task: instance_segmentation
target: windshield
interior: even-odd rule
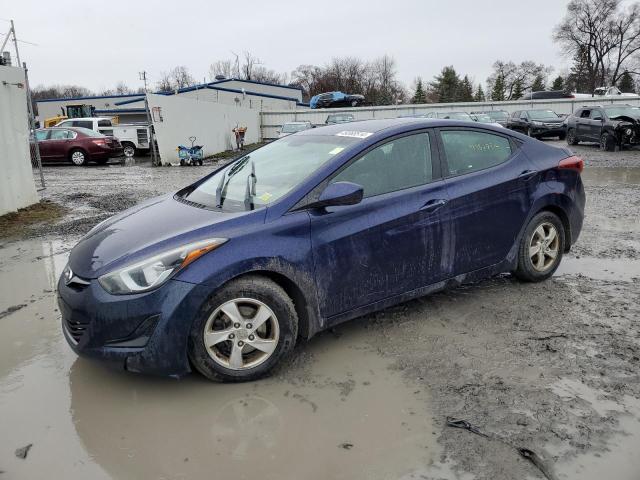
[[[637,107],[621,106],[615,106],[613,107],[605,107],[604,109],[606,113],[609,118],[615,118],[621,116],[626,116],[634,118],[640,118],[640,111]]]
[[[446,112],[444,113],[438,113],[438,118],[445,119],[461,120],[465,120],[472,121],[472,119],[469,114],[468,114],[464,112]]]
[[[307,124],[301,124],[285,123],[282,128],[282,132],[285,133],[294,133],[308,129]]]
[[[243,211],[262,207],[275,201],[290,191],[327,161],[350,145],[362,140],[354,137],[302,135],[284,137],[246,155],[219,171],[185,196],[188,200],[204,205],[209,208],[219,208],[225,211]]]
[[[555,112],[551,110],[529,110],[528,113],[530,118],[534,120],[550,120],[559,118]]]
[[[492,111],[488,112],[483,112],[492,119],[495,120],[501,121],[506,120],[508,119],[508,115],[506,112],[502,111]]]
[[[488,115],[484,114],[476,114],[475,117],[476,121],[483,123],[493,123],[493,121]]]

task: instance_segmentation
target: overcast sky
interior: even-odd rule
[[[176,65],[186,65],[197,80],[204,80],[212,61],[231,57],[231,52],[249,51],[260,59],[267,68],[289,73],[300,64],[322,65],[335,56],[355,56],[367,60],[386,53],[395,57],[399,79],[409,87],[417,75],[429,80],[446,65],[453,65],[459,73],[467,73],[477,82],[485,82],[495,60],[531,60],[564,69],[567,62],[551,39],[552,29],[565,14],[567,0],[539,0],[532,2],[509,0],[390,0],[258,1],[226,2],[191,0],[152,2],[114,0],[97,2],[58,0],[54,2],[1,0],[0,17],[15,19],[18,37],[39,45],[20,44],[21,58],[29,64],[31,85],[78,84],[94,90],[111,88],[120,80],[135,88],[141,85],[137,72],[146,70],[153,85],[161,73]],[[0,33],[6,32],[9,23],[0,19]]]

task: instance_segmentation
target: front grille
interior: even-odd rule
[[[76,320],[72,320],[65,318],[64,323],[66,329],[71,338],[73,339],[76,344],[79,342],[87,329],[89,325],[89,322],[83,322]]]

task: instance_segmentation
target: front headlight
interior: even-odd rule
[[[532,121],[532,124],[535,126],[542,126],[543,124],[542,122],[538,121]]]
[[[134,264],[127,266],[106,274],[98,278],[100,284],[109,294],[127,294],[144,292],[158,287],[168,280],[171,275],[189,264],[201,256],[225,243],[228,239],[220,238],[214,238],[189,244],[163,253]]]

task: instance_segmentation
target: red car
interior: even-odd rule
[[[89,129],[75,127],[71,128],[64,128],[55,127],[36,130],[35,135],[38,142],[42,162],[70,162],[78,166],[86,165],[90,161],[94,161],[100,164],[106,164],[110,158],[123,156],[123,147],[118,140]]]

